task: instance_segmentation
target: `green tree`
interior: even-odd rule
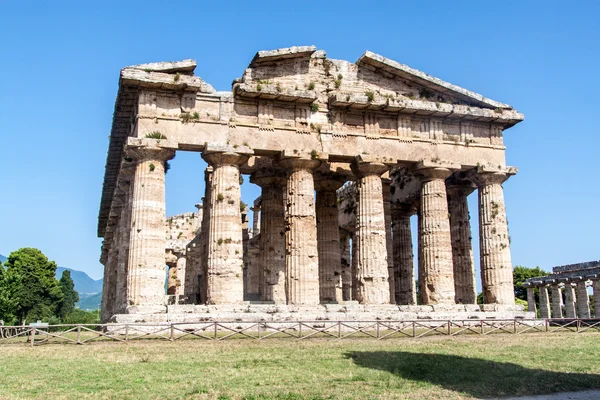
[[[515,294],[515,298],[527,301],[527,293],[526,288],[522,287],[522,285],[528,278],[532,278],[545,276],[549,273],[543,270],[538,267],[530,268],[518,265],[514,268],[513,272],[514,290]]]
[[[2,265],[0,263],[0,319],[7,325],[14,325],[17,321],[18,302],[15,293],[21,279],[19,275],[13,272],[5,271]]]
[[[58,305],[57,314],[62,320],[73,311],[75,307],[75,304],[79,301],[79,297],[78,293],[74,288],[74,283],[71,277],[71,274],[69,270],[64,270],[61,277],[60,281],[59,281],[62,294],[63,295],[62,300]]]
[[[55,277],[56,263],[49,260],[40,250],[33,248],[22,248],[11,253],[5,263],[7,268],[5,273],[20,277],[18,281],[11,284],[12,298],[17,304],[15,315],[22,324],[39,319],[46,319],[55,315],[58,306],[62,300],[63,296],[59,282]]]

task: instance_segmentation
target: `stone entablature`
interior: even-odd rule
[[[325,52],[310,46],[259,52],[229,92],[218,92],[193,74],[196,62],[152,63],[122,69],[109,148],[97,233],[105,239],[101,258],[108,274],[118,278],[108,286],[106,300],[112,303],[111,290],[119,292],[117,304],[106,312],[159,310],[163,305],[159,283],[163,257],[173,270],[168,292],[196,304],[240,303],[253,294],[263,301],[308,306],[355,299],[364,304],[415,303],[409,216],[417,213],[419,221],[419,276],[421,301],[426,304],[450,304],[474,302],[470,231],[458,228],[468,219],[465,198],[454,186],[477,187],[480,200],[480,225],[482,274],[486,303],[513,304],[510,251],[501,183],[517,171],[506,165],[502,131],[521,121],[523,116],[510,107],[367,51],[356,63],[326,58]],[[161,231],[165,224],[164,170],[176,151],[198,151],[210,166],[205,172],[206,190],[201,211],[197,214],[198,224],[185,215],[166,221],[166,238]],[[251,174],[251,182],[261,185],[260,220],[252,226],[257,233],[253,238],[240,202],[241,174]]]

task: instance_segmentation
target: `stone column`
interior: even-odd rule
[[[419,231],[419,292],[423,304],[455,304],[455,298],[451,238],[445,179],[451,174],[451,170],[445,167],[420,163],[416,172],[422,176],[422,184],[420,196]]]
[[[513,271],[510,250],[510,244],[502,184],[510,176],[516,173],[516,169],[510,168],[503,171],[488,172],[483,168],[478,168],[477,174],[472,175],[472,180],[478,185],[480,246],[480,263],[484,300],[486,304],[494,303],[501,304],[514,304]]]
[[[352,275],[350,245],[350,233],[344,230],[340,229],[340,238],[342,275],[342,296],[344,301],[351,300],[352,296],[351,292],[352,288]]]
[[[586,281],[585,279],[576,282],[577,294],[577,313],[579,318],[590,318],[590,311],[589,296],[587,292]]]
[[[552,308],[552,318],[562,318],[563,301],[561,287],[556,283],[551,285]]]
[[[179,304],[179,299],[185,292],[185,276],[187,263],[186,254],[178,254],[176,266],[176,274],[177,278],[176,279],[176,304]]]
[[[128,262],[128,306],[138,307],[142,311],[151,311],[164,310],[165,300],[165,249],[166,245],[165,228],[165,163],[175,155],[175,145],[167,141],[151,139],[130,139],[127,155],[136,161],[135,175],[133,180],[131,229]]]
[[[393,248],[395,276],[395,291],[396,303],[402,305],[412,305],[416,304],[416,295],[414,271],[414,260],[410,216],[416,213],[416,207],[412,205],[400,204],[392,204],[392,210]]]
[[[207,304],[234,304],[243,302],[243,248],[242,225],[240,210],[240,198],[241,200],[239,166],[247,161],[249,156],[231,151],[213,151],[209,146],[201,156],[213,167],[211,187],[210,210],[207,255],[207,296],[206,300]]]
[[[280,166],[288,170],[287,182],[286,211],[286,283],[288,304],[294,304],[315,305],[319,304],[318,248],[314,198],[314,188],[313,171],[322,163],[318,160],[297,158],[286,158],[279,162]]]
[[[382,179],[383,201],[386,238],[386,244],[388,268],[388,281],[390,293],[390,301],[392,304],[396,304],[396,290],[394,260],[393,248],[392,227],[391,202],[391,180],[386,178],[387,179]]]
[[[353,232],[351,236],[352,240],[351,259],[351,300],[357,300],[357,280],[358,260],[357,241],[356,232]]]
[[[539,291],[540,295],[539,294],[540,302],[540,317],[543,318],[550,318],[550,306],[548,290],[548,286],[547,285],[543,285],[538,287]]]
[[[593,283],[594,308],[594,317],[596,318],[600,318],[600,279],[597,278],[592,281]]]
[[[132,206],[132,194],[133,186],[131,182],[136,166],[132,163],[124,161],[122,164],[117,187],[124,194],[119,225],[119,252],[117,262],[118,263],[116,282],[115,313],[125,313],[127,308],[128,269],[129,244],[130,242]]]
[[[472,183],[468,182],[457,182],[453,180],[447,180],[447,195],[449,212],[453,262],[455,297],[456,304],[476,304],[477,296],[475,282],[475,273],[470,222],[470,216],[468,207],[467,196],[473,192],[474,188]]]
[[[528,307],[527,311],[535,313],[537,315],[536,303],[535,298],[535,287],[531,286],[530,286],[528,287],[527,288],[527,303]]]
[[[357,178],[357,201],[355,245],[357,250],[356,291],[356,299],[362,304],[390,304],[390,298],[386,238],[385,216],[383,202],[383,192],[381,175],[389,169],[387,165],[376,162],[370,162],[359,156],[352,165],[352,169]]]
[[[274,170],[266,171],[258,170],[251,178],[251,182],[258,185],[262,188],[260,211],[260,245],[259,288],[261,300],[272,301],[277,304],[286,304],[286,260],[285,219],[283,192],[286,182],[282,171]],[[255,221],[257,215],[255,210]]]
[[[108,249],[106,254],[107,254],[104,264],[104,270],[103,285],[101,307],[101,321],[107,322],[114,313],[115,309],[115,296],[117,272],[118,245],[118,227],[117,222],[114,218],[109,220],[104,237],[104,245]]]
[[[256,199],[255,199],[254,203],[251,209],[253,212],[253,225],[252,231],[254,237],[260,233],[261,221],[261,202],[262,198],[260,197]]]
[[[332,179],[323,179],[315,181],[316,193],[316,209],[319,269],[320,303],[340,303],[343,301],[342,296],[342,272],[338,216],[337,199],[336,190],[343,185],[343,181]]]
[[[174,262],[167,262],[168,271],[167,272],[167,295],[171,296],[175,296],[176,295],[177,287],[177,263],[176,261]]]
[[[565,318],[577,318],[576,307],[576,297],[574,288],[570,282],[566,282],[564,286],[565,296]]]

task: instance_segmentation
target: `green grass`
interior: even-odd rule
[[[195,340],[187,340],[172,342],[152,340],[123,343],[99,342],[84,346],[52,344],[30,347],[23,343],[0,346],[0,399],[38,398],[53,399],[272,399],[459,399],[543,393],[600,388],[600,333],[587,332],[580,334],[573,333],[476,336],[378,340],[371,339],[298,341],[293,339],[277,339],[261,341],[237,340],[218,342]]]

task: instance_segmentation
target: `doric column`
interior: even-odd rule
[[[131,183],[135,169],[135,164],[123,160],[117,184],[118,190],[123,193],[123,199],[119,224],[119,252],[117,262],[117,268],[115,306],[115,313],[122,313],[126,312],[127,306],[128,268],[128,259],[131,228],[132,202],[132,196],[133,186]]]
[[[551,285],[552,308],[552,318],[562,318],[563,300],[562,295],[562,291],[559,285],[556,283]]]
[[[395,277],[395,293],[396,303],[402,305],[412,305],[416,304],[416,295],[414,269],[414,260],[410,217],[416,213],[416,207],[412,205],[400,204],[394,203],[392,207],[393,250]]]
[[[388,281],[390,293],[390,301],[392,304],[396,304],[396,290],[394,260],[393,248],[392,227],[391,202],[391,179],[386,178],[382,180],[382,191],[383,197],[384,217],[386,237],[386,244],[388,268]]]
[[[285,217],[283,193],[286,183],[285,174],[282,170],[272,169],[270,170],[258,170],[251,178],[251,182],[258,185],[262,188],[261,201],[259,208],[260,216],[260,255],[258,284],[261,300],[274,302],[278,304],[287,304],[285,285],[286,260]],[[257,215],[255,210],[255,220]]]
[[[468,207],[467,196],[472,193],[475,188],[471,182],[461,182],[450,178],[447,182],[447,194],[450,224],[453,261],[455,296],[455,301],[459,304],[476,304],[476,297],[475,274],[470,223],[470,216]]]
[[[536,303],[535,298],[535,287],[531,286],[530,286],[528,287],[527,288],[527,303],[528,307],[526,311],[535,313],[537,315]]]
[[[104,264],[104,271],[101,306],[101,321],[107,322],[114,313],[115,311],[115,296],[117,272],[117,260],[119,251],[118,246],[118,226],[115,218],[109,218],[108,225],[105,233],[103,246],[107,248],[107,255]]]
[[[179,304],[179,298],[184,294],[185,290],[185,276],[187,263],[187,259],[185,254],[177,254],[176,273],[177,276],[176,281],[176,304]]]
[[[201,156],[213,167],[211,187],[210,210],[207,255],[207,296],[206,300],[207,304],[233,304],[243,302],[243,248],[242,225],[240,210],[240,198],[241,200],[239,166],[247,161],[248,155],[226,150],[219,149],[213,150],[209,145]]]
[[[565,318],[577,318],[576,307],[576,297],[574,288],[570,282],[565,282],[564,286],[565,302]]]
[[[593,282],[593,286],[594,306],[594,317],[596,318],[600,318],[600,279],[596,276],[592,282]]]
[[[261,204],[262,198],[260,197],[256,199],[255,199],[254,203],[251,209],[253,212],[253,220],[252,231],[254,237],[260,233],[261,221]]]
[[[376,162],[370,162],[360,155],[352,165],[352,169],[357,178],[357,201],[355,245],[357,249],[356,291],[356,299],[362,304],[390,304],[390,298],[386,238],[386,233],[382,183],[381,175],[389,169],[387,165]]]
[[[420,163],[417,168],[417,173],[422,176],[422,183],[420,197],[419,228],[419,292],[423,304],[455,304],[454,278],[450,226],[448,214],[448,207],[445,180],[452,172],[450,168],[458,168],[454,165],[448,167],[433,163]]]
[[[478,185],[479,211],[480,253],[480,264],[483,290],[485,303],[514,304],[513,271],[510,250],[510,244],[502,184],[510,176],[516,174],[516,169],[511,167],[501,170],[490,172],[485,168],[479,167],[476,174],[471,175],[472,180]]]
[[[165,163],[175,155],[176,146],[168,141],[151,139],[129,139],[127,153],[136,163],[135,172],[133,181],[131,230],[128,260],[128,305],[146,308],[165,305],[165,249],[166,245],[165,228]]]
[[[576,283],[577,293],[577,313],[579,318],[590,318],[590,311],[589,296],[587,292],[586,281],[584,278]]]
[[[344,301],[351,300],[352,296],[351,292],[352,288],[352,277],[350,244],[350,240],[351,236],[350,233],[340,228],[340,246],[342,274],[342,296]]]
[[[358,247],[357,242],[356,231],[351,234],[352,241],[351,258],[351,300],[357,300],[357,281],[358,259]]]
[[[320,160],[313,159],[291,158],[285,158],[279,161],[279,165],[287,170],[287,193],[286,200],[287,204],[285,224],[286,228],[286,274],[287,300],[289,304],[319,304],[318,248],[314,198],[314,189],[313,170],[321,164]]]
[[[540,305],[540,317],[543,318],[550,318],[550,306],[548,290],[548,286],[546,285],[542,285],[538,287],[539,291]]]
[[[171,255],[166,257],[166,264],[168,269],[167,272],[167,295],[172,296],[176,296],[177,286],[177,256]]]
[[[319,269],[320,303],[342,303],[342,272],[339,229],[337,201],[336,190],[343,185],[343,181],[334,179],[322,179],[315,181],[316,195],[316,209]]]

